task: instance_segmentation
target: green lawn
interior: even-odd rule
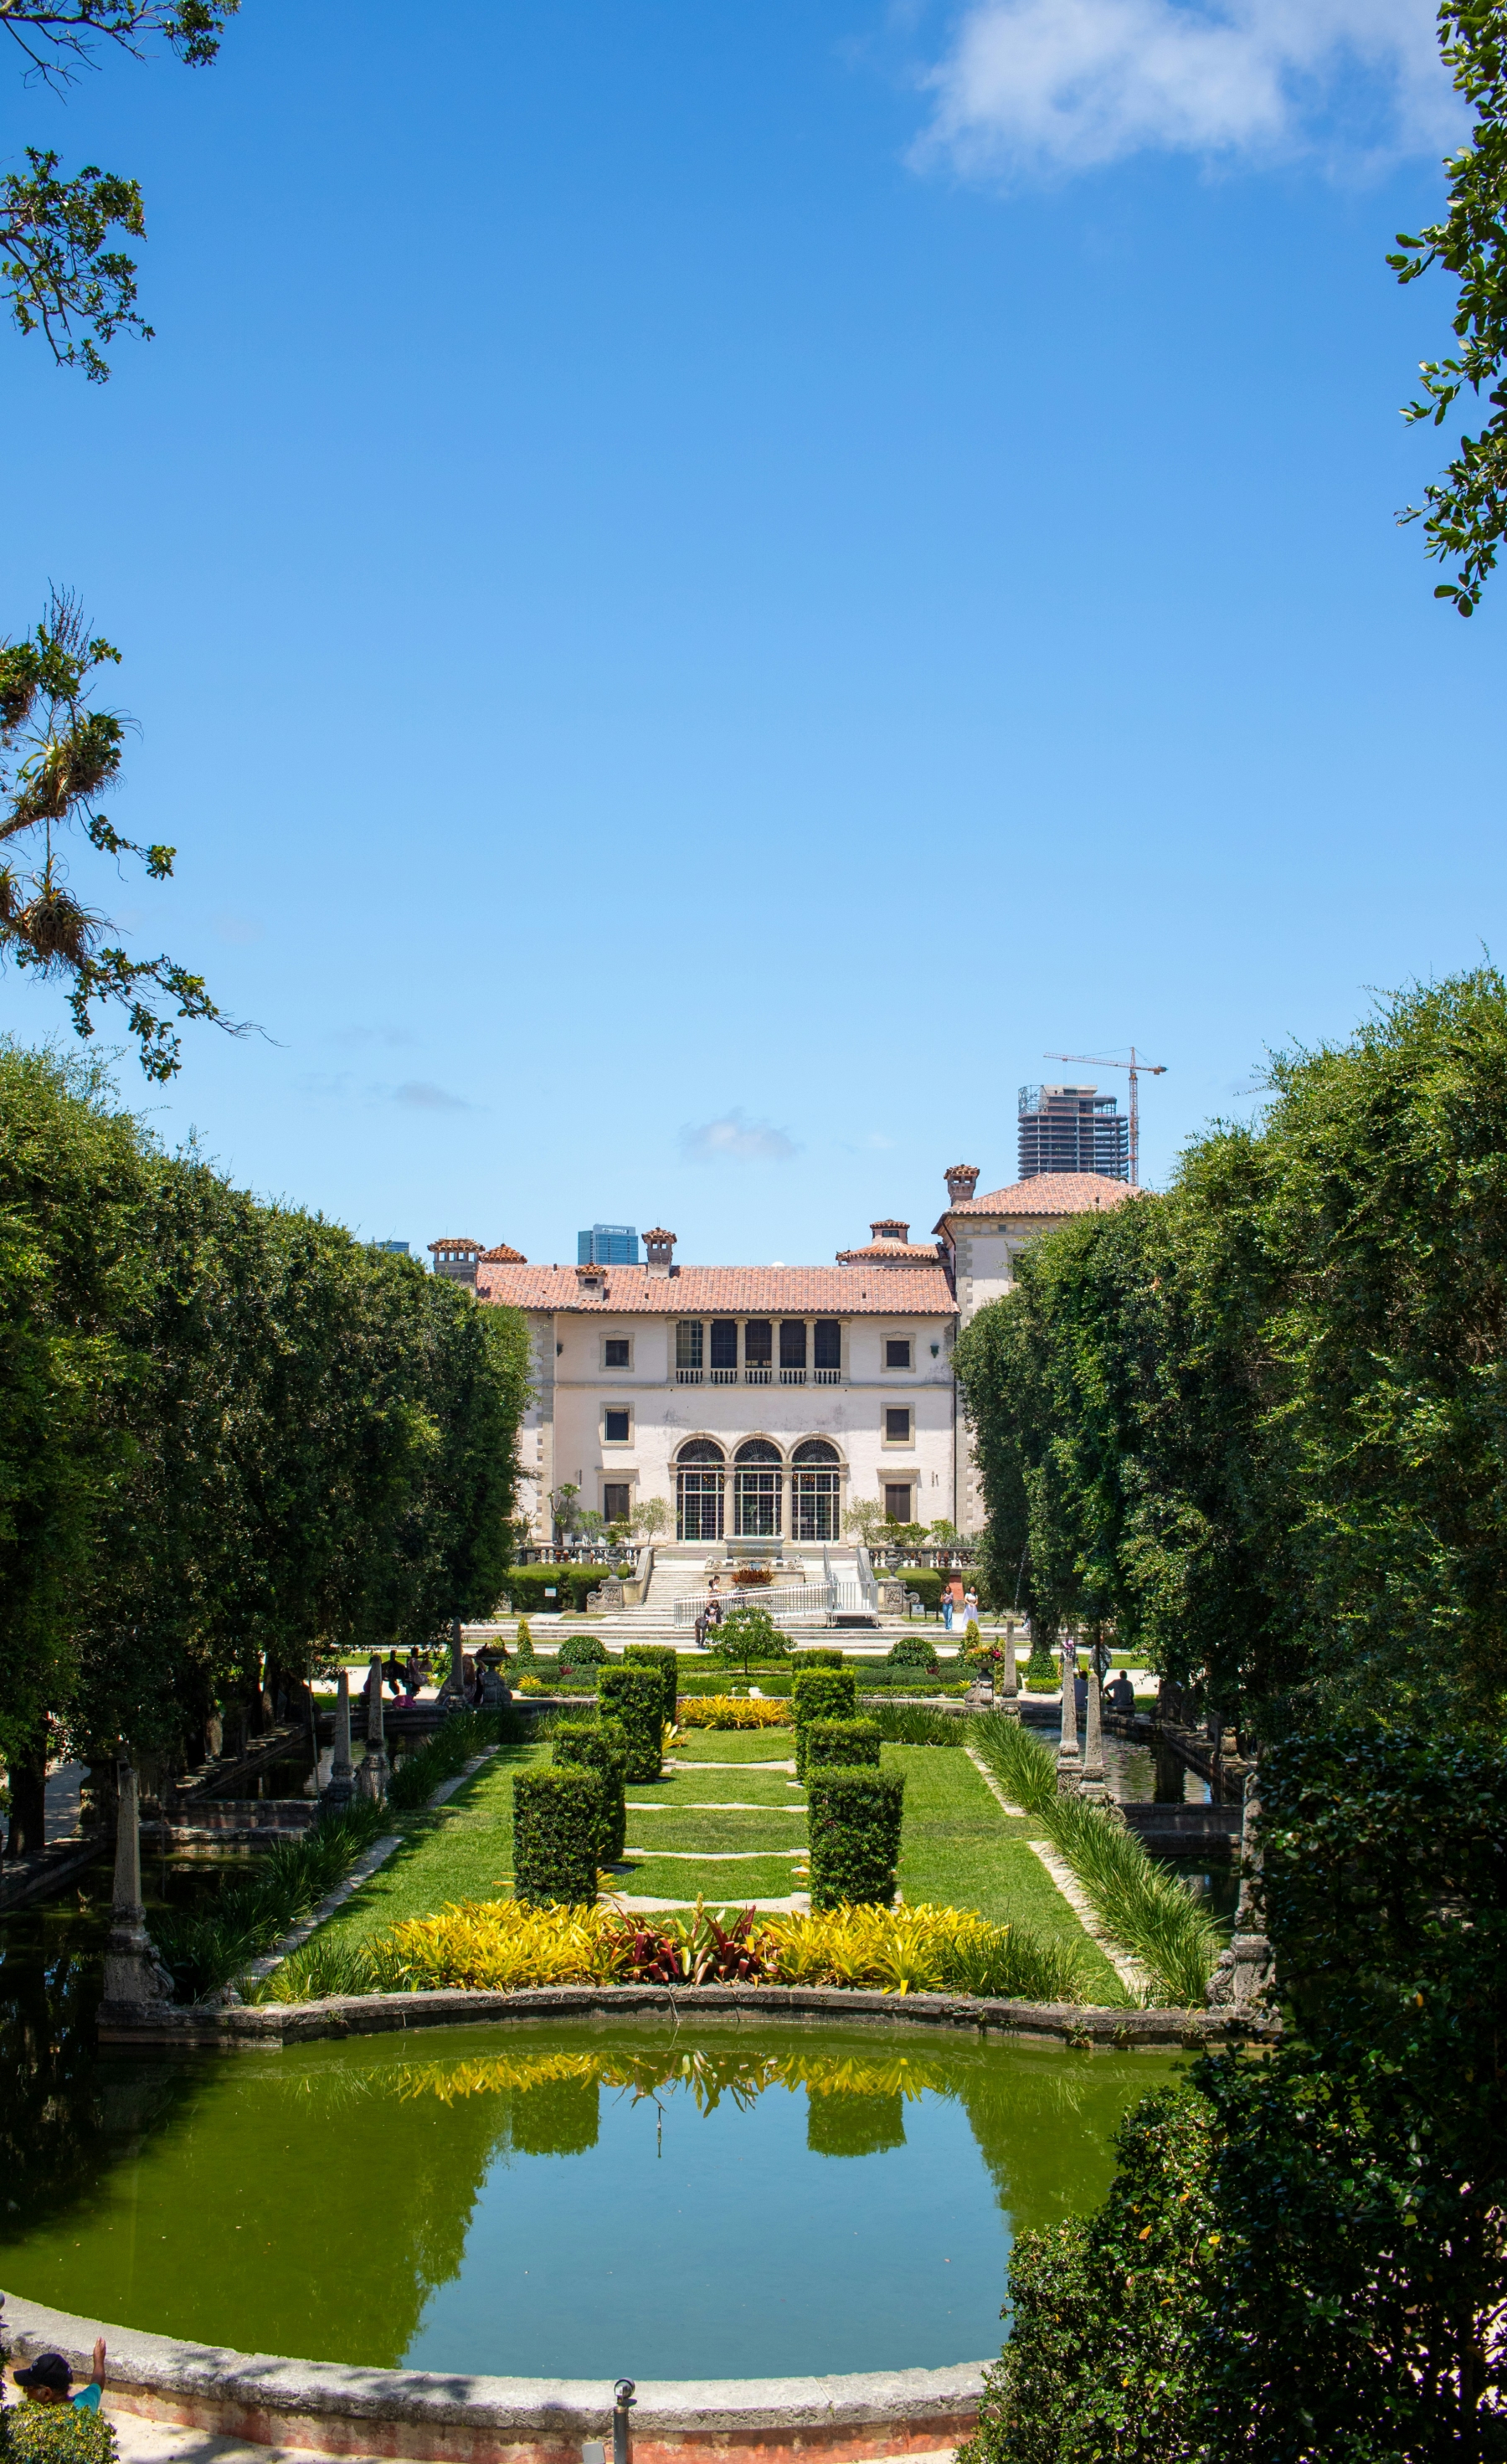
[[[974,1910],[994,1922],[1018,1922],[1049,1939],[1076,1944],[1081,1950],[1085,1988],[1093,1999],[1119,2000],[1122,1989],[1115,1972],[1026,1842],[1034,1827],[1028,1819],[1007,1817],[970,1757],[963,1750],[886,1745],[883,1750],[885,1768],[904,1773],[906,1788],[899,1885],[907,1903],[951,1904]]]
[[[692,1731],[661,1782],[628,1787],[627,1856],[612,1881],[629,1895],[737,1907],[755,1900],[783,1899],[805,1885],[790,1854],[806,1846],[805,1793],[788,1768],[795,1746],[790,1729],[757,1732]],[[1050,1938],[1078,1943],[1089,1993],[1119,1998],[1114,1973],[1025,1843],[1031,1824],[1005,1815],[968,1756],[959,1749],[885,1746],[885,1767],[904,1772],[907,1786],[900,1882],[906,1901],[972,1908],[994,1921],[1019,1921]],[[511,1892],[513,1781],[519,1769],[549,1757],[549,1745],[504,1747],[442,1809],[395,1818],[404,1837],[395,1855],[331,1921],[331,1926],[362,1937],[404,1918],[432,1913],[451,1902],[491,1899]]]

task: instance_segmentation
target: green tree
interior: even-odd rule
[[[58,178],[58,154],[28,147],[29,174],[11,172],[0,186],[0,284],[21,334],[41,332],[59,365],[81,367],[89,381],[105,382],[110,371],[102,351],[122,329],[149,340],[152,330],[137,313],[136,261],[110,242],[114,232],[137,241],[145,237],[144,203],[137,181],[89,165],[71,178]],[[83,68],[95,66],[102,44],[140,59],[155,37],[188,66],[205,66],[216,57],[226,20],[238,11],[238,0],[4,0],[0,28],[16,44],[31,76],[63,90]]]
[[[1441,481],[1429,485],[1423,506],[1407,508],[1400,520],[1424,519],[1428,557],[1457,567],[1453,577],[1436,585],[1434,596],[1452,601],[1462,617],[1474,614],[1507,526],[1507,11],[1500,0],[1443,0],[1438,11],[1442,56],[1475,117],[1471,141],[1447,161],[1450,187],[1446,218],[1414,236],[1398,233],[1398,252],[1387,259],[1402,283],[1413,282],[1436,265],[1454,276],[1459,288],[1453,325],[1459,355],[1423,363],[1423,397],[1404,407],[1405,420],[1440,425],[1467,387],[1477,399],[1485,389],[1492,414],[1476,436],[1463,435]]]
[[[720,1622],[708,1630],[708,1643],[716,1655],[725,1661],[740,1664],[746,1676],[752,1664],[784,1659],[790,1655],[790,1644],[767,1610],[752,1601],[739,1599],[727,1611]]]
[[[528,1330],[520,1312],[491,1304],[482,1306],[463,1287],[437,1276],[422,1278],[431,1407],[440,1438],[426,1477],[423,1509],[423,1561],[416,1620],[425,1631],[491,1615],[504,1589],[512,1555],[513,1509],[519,1474],[517,1434],[530,1392]]]
[[[62,840],[76,824],[89,847],[116,862],[126,853],[140,858],[153,882],[171,877],[175,848],[165,845],[141,846],[119,833],[99,807],[99,798],[119,781],[126,727],[119,714],[91,705],[90,679],[102,665],[119,662],[120,652],[100,637],[91,637],[76,601],[55,593],[45,619],[26,640],[0,645],[0,957],[70,984],[69,1002],[79,1037],[92,1036],[94,1005],[114,1001],[122,1005],[147,1078],[165,1082],[179,1067],[180,1037],[153,1003],[153,991],[166,996],[179,1019],[210,1020],[235,1034],[248,1031],[223,1019],[202,980],[165,956],[134,961],[120,946],[103,946],[105,920],[83,904],[70,888]]]
[[[78,1595],[88,1583],[98,1520],[129,1460],[128,1405],[137,1368],[120,1330],[139,1306],[143,1270],[140,1233],[150,1163],[139,1125],[110,1105],[104,1082],[96,1070],[7,1044],[0,1045],[0,1757],[11,1771],[14,1847],[39,1845],[48,1718],[68,1704],[76,1681],[76,1625]]]

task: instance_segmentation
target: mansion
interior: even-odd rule
[[[478,1299],[522,1311],[531,1335],[533,1394],[521,1435],[521,1508],[541,1542],[553,1537],[550,1492],[573,1483],[580,1505],[617,1520],[652,1497],[666,1503],[676,1541],[711,1544],[737,1539],[809,1544],[839,1541],[846,1507],[867,1498],[899,1522],[950,1521],[966,1536],[983,1522],[952,1365],[957,1332],[982,1306],[1010,1289],[1016,1255],[1046,1228],[1132,1196],[1128,1183],[1092,1173],[1048,1174],[979,1197],[977,1168],[958,1166],[946,1173],[948,1202],[929,1243],[911,1243],[906,1222],[876,1220],[868,1244],[839,1253],[832,1266],[698,1266],[674,1263],[675,1234],[660,1228],[644,1234],[644,1265],[531,1265],[514,1250],[453,1239],[432,1243],[437,1270],[474,1285]]]

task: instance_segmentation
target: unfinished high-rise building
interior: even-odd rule
[[[1022,1181],[1049,1174],[1092,1174],[1125,1181],[1129,1171],[1128,1119],[1119,1111],[1117,1097],[1099,1094],[1096,1086],[1059,1086],[1021,1087],[1018,1099],[1018,1170]]]

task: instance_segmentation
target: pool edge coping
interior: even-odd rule
[[[101,2046],[278,2051],[289,2045],[435,2027],[489,2025],[517,2020],[662,2012],[671,2017],[849,2018],[1026,2036],[1085,2050],[1191,2050],[1277,2040],[1281,2027],[1277,2016],[1225,2010],[1034,2003],[943,1993],[890,1993],[859,1989],[759,1984],[691,1987],[619,1984],[542,1987],[511,1991],[437,1989],[419,1992],[332,1997],[318,2002],[221,2006],[101,2003],[98,2015]]]
[[[529,2378],[372,2367],[240,2351],[88,2319],[9,2294],[3,2314],[14,2358],[50,2348],[61,2351],[77,2372],[88,2372],[95,2337],[106,2335],[109,2393],[123,2410],[229,2431],[264,2443],[312,2446],[323,2452],[478,2458],[524,2453],[557,2456],[612,2430],[612,2380]],[[775,2455],[795,2447],[835,2457],[876,2453],[901,2453],[937,2449],[939,2429],[965,2434],[974,2424],[988,2360],[939,2368],[788,2377],[641,2381],[633,2412],[634,2443],[643,2455],[737,2446]]]

